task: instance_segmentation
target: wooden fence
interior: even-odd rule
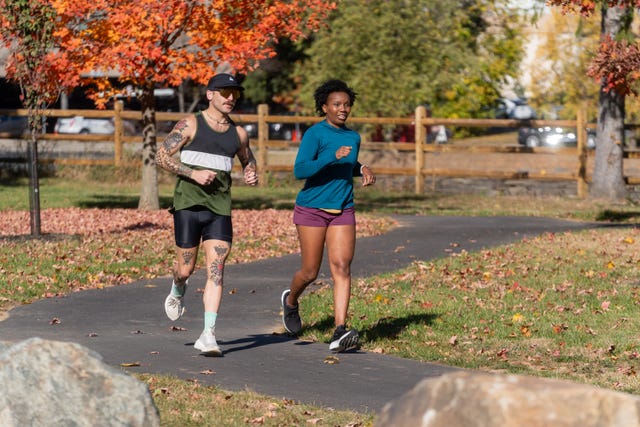
[[[412,128],[415,140],[406,142],[377,142],[363,138],[361,155],[392,152],[405,159],[401,162],[375,164],[374,170],[377,175],[413,176],[415,194],[423,194],[426,179],[438,177],[464,177],[510,179],[533,179],[567,181],[575,181],[577,186],[576,192],[581,197],[585,197],[590,174],[589,160],[591,156],[586,146],[586,128],[595,128],[595,124],[585,122],[586,113],[581,112],[575,120],[535,120],[529,121],[489,119],[451,119],[427,117],[425,108],[421,106],[416,108],[414,117],[349,117],[350,126],[403,126]],[[437,125],[449,127],[508,128],[552,126],[578,129],[577,136],[577,147],[560,148],[542,147],[531,148],[518,144],[514,137],[513,144],[487,145],[480,140],[469,139],[465,144],[427,144],[427,128]],[[124,120],[136,122],[141,120],[141,111],[124,111],[122,102],[116,102],[113,110],[47,110],[45,116],[49,119],[78,116],[113,119],[115,130],[113,134],[106,135],[86,134],[57,134],[48,129],[39,140],[56,141],[113,142],[113,159],[60,159],[55,162],[82,164],[111,164],[118,167],[126,163],[123,147],[127,144],[142,143],[142,134],[125,135]],[[275,123],[295,124],[300,123],[308,125],[317,122],[320,118],[313,116],[270,115],[268,105],[258,105],[257,114],[231,114],[237,124],[257,123],[257,137],[251,142],[257,157],[259,171],[268,172],[291,172],[293,168],[293,156],[289,156],[284,163],[271,161],[275,151],[295,153],[299,141],[269,140],[269,125]],[[572,165],[558,172],[543,170],[525,170],[515,165],[510,169],[501,170],[484,167],[480,170],[467,167],[440,166],[427,160],[437,156],[456,153],[477,158],[484,154],[509,155],[507,163],[517,154],[528,154],[554,156],[572,156]],[[184,118],[188,113],[156,112],[156,122],[173,122]],[[29,113],[25,109],[0,110],[0,116],[25,116]],[[636,176],[626,176],[629,183],[640,183],[640,173]],[[635,150],[626,150],[626,158],[640,158]],[[11,135],[0,133],[0,138],[7,138]],[[158,134],[159,142],[164,135]]]

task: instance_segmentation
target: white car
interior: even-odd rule
[[[56,123],[54,129],[54,133],[75,134],[113,134],[115,129],[114,125],[111,119],[86,118],[82,116],[76,116],[69,118],[59,118]]]

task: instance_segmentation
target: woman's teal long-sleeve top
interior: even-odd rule
[[[297,205],[311,208],[341,210],[353,206],[353,176],[361,176],[360,169],[361,164],[357,161],[361,140],[358,133],[346,127],[337,128],[329,124],[325,120],[312,126],[304,133],[294,165],[294,174],[297,179],[306,179],[305,184],[295,200]],[[347,157],[336,159],[336,151],[342,146],[351,146],[352,150]]]

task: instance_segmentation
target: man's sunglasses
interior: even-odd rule
[[[228,96],[232,94],[234,99],[238,99],[240,96],[241,92],[239,89],[235,88],[220,88],[222,89],[217,89],[217,90],[220,94],[222,97],[226,98],[230,97]]]

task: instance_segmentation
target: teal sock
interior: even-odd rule
[[[184,296],[184,295],[186,288],[186,282],[181,286],[176,285],[175,280],[172,285],[171,293],[175,296],[180,297]]]
[[[217,313],[215,312],[205,312],[204,315],[204,326],[205,330],[211,330],[215,328],[215,325],[217,317]]]

